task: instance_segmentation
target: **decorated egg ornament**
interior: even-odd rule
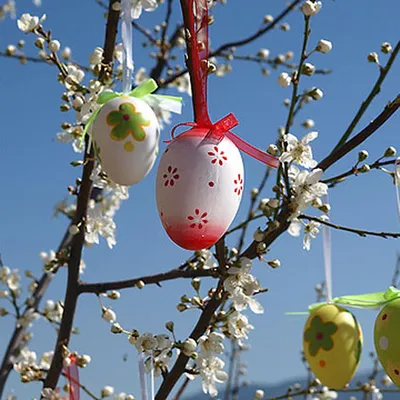
[[[97,102],[103,105],[92,116],[86,124],[85,133],[90,125],[92,129],[92,139],[95,152],[102,168],[113,181],[118,184],[128,186],[138,183],[149,173],[155,162],[158,152],[160,129],[157,117],[150,104],[165,110],[177,113],[181,113],[181,98],[168,96],[153,95],[151,94],[157,87],[155,80],[149,79],[127,94],[116,93],[111,91],[105,91],[99,95]]]
[[[119,184],[128,186],[140,182],[149,172],[153,166],[157,156],[160,130],[157,118],[150,106],[142,100],[128,96],[120,96],[109,101],[102,107],[93,124],[93,131],[92,135],[96,153],[102,167],[113,181]]]
[[[362,350],[363,338],[361,328],[353,314],[345,309],[334,304],[324,304],[312,310],[304,328],[303,339],[303,346],[305,357],[313,372],[322,384],[334,389],[338,389],[344,387],[352,378],[356,370],[359,363]]]
[[[383,308],[376,319],[374,329],[374,343],[378,357],[385,371],[396,385],[400,387],[400,297],[387,303]]]
[[[244,185],[244,171],[242,158],[238,149],[226,135],[220,142],[206,138],[208,129],[194,128],[183,133],[170,143],[162,157],[158,169],[156,191],[157,206],[162,224],[170,238],[181,247],[192,250],[206,248],[212,245],[225,233],[235,216],[241,201]]]
[[[161,159],[158,169],[156,187],[156,196],[159,215],[165,231],[176,244],[188,250],[198,250],[210,247],[218,241],[225,233],[238,211],[244,187],[244,169],[239,149],[267,164],[276,168],[279,164],[278,160],[248,144],[230,131],[238,122],[232,113],[213,124],[209,118],[207,106],[207,77],[209,72],[208,51],[208,17],[207,0],[185,0],[181,2],[187,37],[189,72],[192,86],[195,121],[177,125],[193,127],[174,138],[175,127],[172,132],[172,138]]]

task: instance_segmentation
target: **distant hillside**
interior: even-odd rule
[[[276,385],[270,386],[264,386],[261,384],[252,384],[246,387],[243,387],[240,391],[240,400],[252,400],[255,392],[258,388],[264,390],[266,398],[276,397],[285,393],[288,387],[294,385],[294,383],[300,383],[304,387],[307,381],[303,380],[293,380],[282,382]],[[184,397],[184,400],[203,400],[210,398],[202,393]],[[382,396],[384,400],[400,400],[400,392],[396,393],[386,393]],[[359,374],[352,382],[353,388],[359,381],[366,382],[368,374]],[[338,400],[348,400],[350,396],[348,393],[340,394],[339,392]],[[359,400],[364,400],[362,394],[353,393],[350,395],[354,396]],[[218,397],[214,400],[221,400],[225,397],[223,391],[220,391]],[[380,382],[381,375],[379,375],[377,382]],[[393,384],[390,388],[396,388]],[[302,399],[304,397],[297,397],[298,399]]]

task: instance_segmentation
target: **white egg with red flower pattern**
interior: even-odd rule
[[[158,168],[156,188],[156,195],[158,211],[164,228],[171,239],[181,247],[190,250],[197,250],[209,247],[218,241],[228,229],[238,210],[243,192],[244,180],[244,171],[242,159],[239,150],[226,136],[219,142],[214,139],[205,139],[207,129],[194,128],[181,134],[169,144],[162,157]]]
[[[115,183],[127,186],[140,182],[150,171],[157,157],[160,131],[158,120],[154,112],[146,102],[137,98],[128,96],[119,96],[105,103],[96,117],[92,129],[92,136],[96,154],[101,164],[102,168]]]

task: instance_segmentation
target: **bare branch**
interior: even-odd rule
[[[303,214],[302,214],[297,218],[304,219],[317,222],[335,229],[353,233],[357,234],[362,237],[372,236],[379,237],[387,239],[388,238],[400,238],[400,233],[386,232],[377,232],[371,231],[352,228],[343,226],[315,217]]]
[[[155,284],[159,285],[160,282],[181,278],[208,277],[218,277],[219,275],[218,269],[190,269],[184,270],[177,268],[166,272],[150,276],[146,276],[138,278],[111,282],[91,283],[81,283],[79,287],[79,293],[97,293],[95,294],[103,293],[110,290],[117,290],[134,287],[141,281],[146,284]]]

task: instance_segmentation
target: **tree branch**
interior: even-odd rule
[[[327,156],[325,159],[320,162],[316,168],[320,168],[325,171],[327,169],[351,151],[362,143],[376,131],[399,109],[400,105],[400,95],[398,95],[393,101],[388,103],[384,109],[370,124],[357,134],[357,135]]]
[[[300,219],[304,219],[317,222],[335,229],[349,232],[357,234],[362,237],[372,236],[379,237],[387,239],[388,238],[400,238],[400,233],[384,232],[377,232],[352,228],[347,227],[332,223],[319,218],[303,214],[298,217]]]
[[[99,294],[111,290],[118,290],[127,288],[131,288],[137,285],[137,283],[141,281],[146,284],[158,284],[163,281],[173,280],[179,278],[209,277],[218,277],[219,273],[217,268],[209,269],[195,269],[184,270],[178,268],[165,272],[154,275],[141,277],[139,278],[124,280],[110,282],[92,283],[81,283],[79,286],[79,294],[84,293],[94,293]]]
[[[335,147],[332,152],[334,152],[340,148],[347,140],[351,134],[369,106],[377,94],[380,92],[381,86],[389,71],[397,55],[400,50],[400,41],[399,41],[393,51],[385,67],[384,68],[380,67],[380,73],[378,78],[367,98],[361,105],[358,111],[347,129]]]
[[[94,160],[93,145],[89,154],[85,151],[82,179],[77,200],[77,208],[73,223],[79,227],[79,232],[73,237],[68,265],[68,278],[64,304],[64,310],[62,318],[52,361],[49,371],[44,382],[44,387],[55,389],[60,375],[62,371],[63,361],[62,351],[64,346],[68,345],[71,333],[73,321],[79,293],[78,289],[79,285],[79,269],[85,236],[85,223],[87,207],[91,195],[92,183],[90,178],[94,165]],[[105,38],[103,62],[103,67],[99,79],[101,80],[112,72],[112,65],[118,24],[120,11],[116,11],[112,5],[119,2],[119,0],[110,0]],[[89,144],[87,139],[86,146]]]

